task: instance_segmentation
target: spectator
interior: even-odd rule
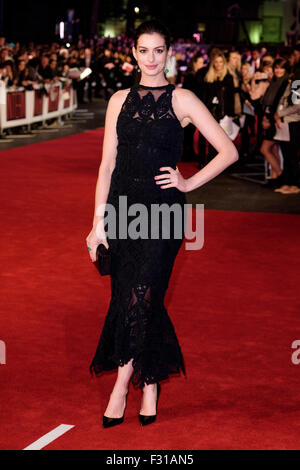
[[[269,185],[273,187],[281,186],[282,178],[282,170],[280,164],[280,159],[278,151],[278,144],[274,140],[274,136],[276,132],[275,120],[274,116],[278,106],[279,101],[285,91],[288,81],[288,61],[282,58],[279,58],[274,61],[273,67],[274,75],[262,99],[263,113],[263,119],[262,123],[263,131],[263,140],[261,148],[261,152],[265,158],[269,163],[271,167],[271,178]]]
[[[39,67],[40,63],[39,59],[35,57],[36,58],[32,58],[28,63],[28,71],[29,79],[33,82],[34,82],[38,84],[43,82],[43,78],[38,72]]]
[[[299,183],[299,161],[298,152],[300,141],[300,102],[299,98],[295,100],[292,99],[291,81],[290,80],[279,102],[275,115],[276,127],[281,128],[283,123],[288,125],[289,136],[289,140],[283,141],[279,141],[284,159],[284,168],[282,178],[282,185],[274,190],[283,194],[297,194],[300,192]]]
[[[203,77],[199,72],[203,69],[204,65],[204,61],[202,53],[198,52],[191,59],[188,66],[185,76],[184,75],[183,87],[193,91],[199,98],[201,93],[200,89],[203,83]]]
[[[229,72],[224,54],[220,52],[216,52],[213,56],[209,66],[208,72],[205,76],[204,81],[203,95],[205,100],[206,105],[218,122],[226,115],[234,119],[234,88],[233,77]],[[209,144],[208,160],[212,159],[216,154],[216,150]]]
[[[183,88],[187,88],[196,94],[200,99],[203,86],[203,78],[199,73],[202,69],[204,65],[204,61],[203,56],[199,51],[191,59],[189,63],[187,71],[184,77]],[[194,149],[194,136],[196,127],[191,123],[184,127],[183,153],[180,160],[185,161],[193,161],[198,160],[198,165],[200,165],[205,156],[205,140],[202,135],[199,136],[198,155],[195,154]]]
[[[210,110],[217,121],[220,121],[226,114],[230,117],[234,117],[234,85],[232,76],[228,71],[225,56],[221,53],[217,53],[213,57],[206,75],[204,79],[204,93],[206,105]]]
[[[59,77],[57,76],[59,75],[58,73],[57,60],[53,58],[54,59],[50,59],[49,66],[51,70],[52,74],[52,80],[57,81],[58,81]]]
[[[250,94],[251,102],[254,107],[255,113],[257,117],[257,131],[256,146],[254,152],[259,153],[261,147],[263,138],[262,135],[262,131],[263,109],[261,101],[266,91],[269,86],[274,74],[273,71],[273,62],[267,62],[263,61],[263,65],[260,71],[256,71],[251,81]]]
[[[258,70],[260,69],[260,56],[259,51],[257,48],[253,48],[251,52],[250,61],[249,59],[250,67],[250,73],[253,74]]]
[[[0,49],[4,47],[5,47],[6,43],[6,39],[4,35],[1,33],[0,34]]]
[[[250,64],[246,62],[241,67],[240,90],[241,106],[243,111],[244,119],[244,124],[241,129],[241,143],[240,156],[244,159],[251,155],[250,146],[250,136],[253,137],[255,136],[255,112],[254,108],[250,94],[251,86],[251,81],[252,77],[250,71]]]
[[[229,54],[228,63],[228,70],[230,74],[231,74],[233,78],[234,88],[234,113],[236,116],[240,116],[242,111],[241,104],[240,92],[241,66],[241,57],[239,53],[235,51],[231,51]]]
[[[26,66],[25,60],[19,60],[18,62],[17,69],[13,82],[14,86],[19,87],[31,88],[30,87],[31,83],[29,79],[29,72],[27,67]]]
[[[12,65],[10,61],[9,60],[6,64],[0,65],[0,80],[3,81],[6,87],[10,87],[13,86],[13,81],[14,73],[13,75]]]
[[[300,44],[297,44],[293,50],[294,59],[294,63],[292,71],[294,79],[296,80],[300,80]]]
[[[46,83],[50,83],[52,79],[53,76],[52,71],[49,65],[49,58],[47,55],[43,55],[41,59],[41,62],[38,71],[39,74],[43,79]]]

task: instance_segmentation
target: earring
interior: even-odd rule
[[[141,72],[140,68],[138,68],[137,71],[140,72]]]
[[[166,68],[165,71],[166,74],[170,71]]]

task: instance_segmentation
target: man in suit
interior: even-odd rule
[[[79,103],[85,103],[84,98],[84,91],[86,83],[88,83],[88,100],[92,103],[92,84],[95,78],[94,76],[95,70],[95,62],[90,48],[85,48],[81,53],[79,60],[79,67],[83,69],[89,68],[93,71],[88,77],[83,80],[80,80],[77,84],[77,95]]]

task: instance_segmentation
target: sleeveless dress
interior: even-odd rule
[[[91,374],[114,369],[127,363],[133,358],[132,366],[134,370],[131,379],[132,384],[142,389],[144,385],[158,382],[181,370],[186,375],[183,356],[175,331],[164,304],[164,299],[176,256],[184,239],[185,219],[184,205],[186,201],[186,195],[175,187],[162,189],[153,176],[169,172],[159,168],[168,166],[174,169],[181,155],[183,139],[183,129],[172,107],[172,93],[175,87],[173,84],[156,87],[150,87],[139,84],[132,86],[121,108],[116,125],[118,140],[116,164],[112,174],[107,203],[112,204],[116,211],[116,238],[106,235],[111,252],[111,298],[108,310],[95,354],[90,366]],[[166,205],[170,208],[174,204],[180,207],[182,214],[180,221],[182,235],[175,234],[173,212],[170,210],[170,237],[163,236],[161,218],[158,238],[151,238],[151,218],[149,214],[149,238],[118,237],[119,217],[125,216],[119,207],[119,196],[126,196],[128,209],[132,204],[140,203],[145,205],[150,213],[152,204]],[[128,226],[136,216],[127,215]]]

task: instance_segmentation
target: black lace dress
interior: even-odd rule
[[[184,360],[173,325],[164,306],[164,299],[176,256],[184,239],[185,219],[184,205],[186,201],[185,194],[174,187],[162,189],[154,180],[154,176],[168,172],[159,168],[168,166],[175,169],[182,151],[183,129],[172,108],[172,93],[175,87],[173,84],[157,87],[150,87],[137,84],[131,88],[122,106],[117,122],[118,147],[115,167],[112,176],[107,202],[116,208],[116,238],[106,236],[112,253],[111,280],[111,300],[95,355],[90,366],[90,372],[98,374],[102,371],[114,369],[127,363],[133,358],[134,371],[131,378],[133,384],[143,388],[144,384],[159,382],[173,373],[185,372]],[[128,209],[133,204],[143,204],[148,208],[149,238],[125,238],[118,235],[120,213],[119,196],[126,196]],[[162,234],[162,217],[159,226],[159,235],[156,239],[151,236],[151,204],[167,204],[169,208],[174,204],[181,208],[181,237],[175,230],[173,211],[170,211],[170,237]],[[128,226],[139,215],[132,216],[127,213]]]

